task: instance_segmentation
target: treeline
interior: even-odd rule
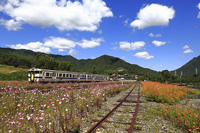
[[[189,85],[200,85],[200,76],[199,74],[195,74],[192,76],[180,76],[171,74],[168,70],[164,70],[162,71],[157,73],[157,75],[153,76],[145,76],[141,75],[139,79],[140,80],[147,80],[159,82],[164,83],[174,83],[181,84],[185,83]]]
[[[72,70],[72,66],[70,62],[66,61],[59,61],[54,59],[56,58],[50,57],[48,55],[41,53],[37,53],[36,57],[34,58],[27,57],[23,57],[23,58],[19,56],[6,54],[4,53],[5,54],[0,54],[0,64],[7,65],[16,66],[14,67],[28,68],[35,67],[43,69],[61,70],[69,71]]]

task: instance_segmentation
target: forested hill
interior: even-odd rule
[[[196,73],[196,69],[195,71],[196,67],[198,71],[198,74],[200,74],[200,56],[196,57],[195,57],[187,63],[181,67],[171,72],[172,73],[174,74],[176,70],[177,75],[180,75],[182,70],[183,77],[184,76],[194,76]]]
[[[104,55],[94,59],[80,60],[76,61],[74,65],[75,69],[76,70],[81,69],[81,71],[86,71],[95,67],[95,69],[100,71],[111,70],[120,70],[120,69],[128,72],[129,73],[143,75],[153,75],[157,73],[158,72],[145,68],[143,68],[137,65],[128,63],[123,60],[119,58],[114,57],[112,56]]]
[[[128,63],[123,60],[122,59],[106,55],[93,59],[83,59],[79,60],[69,55],[61,56],[63,55],[44,54],[49,56],[55,58],[55,60],[63,61],[67,61],[71,62],[73,71],[86,72],[96,71],[98,73],[104,73],[105,71],[122,70],[130,74],[136,74],[149,76],[154,75],[158,72],[145,68],[143,68],[137,65]],[[34,66],[34,62],[37,55],[37,52],[34,52],[30,50],[19,50],[7,48],[0,48],[0,64],[11,65],[21,67],[26,67],[28,68]]]

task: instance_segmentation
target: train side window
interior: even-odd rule
[[[66,74],[66,78],[67,77],[70,75]]]
[[[62,77],[62,74],[59,74],[59,77]]]
[[[49,73],[46,73],[46,77],[49,77]]]
[[[63,77],[65,77],[65,74],[63,74]]]

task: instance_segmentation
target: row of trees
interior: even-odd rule
[[[37,53],[37,54],[35,58],[30,58],[30,60],[27,56],[27,58],[21,58],[18,56],[6,54],[0,54],[0,64],[8,65],[17,67],[26,68],[35,67],[43,69],[61,70],[69,71],[72,70],[72,66],[70,62],[66,61],[62,61],[54,60],[56,59],[48,56],[48,55],[41,53]]]
[[[150,76],[144,75],[140,76],[140,80],[148,80],[155,81],[163,83],[177,83],[181,84],[183,83],[195,85],[195,84],[199,85],[200,83],[200,75],[196,74],[195,73],[192,77],[190,76],[179,76],[171,74],[168,70],[163,70],[163,71],[156,73],[158,74],[154,76]]]
[[[38,53],[36,57],[34,63],[35,61],[35,66],[38,68],[45,69],[60,70],[70,71],[72,68],[72,66],[70,62],[66,61],[61,61],[55,60],[55,58],[50,57],[42,53]]]

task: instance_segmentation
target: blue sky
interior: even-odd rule
[[[166,69],[171,70],[179,68],[193,58],[200,55],[200,2],[193,0],[150,0],[113,0],[115,1],[107,0],[52,0],[1,0],[0,5],[0,47],[8,47],[16,49],[30,49],[30,50],[54,54],[67,55],[71,55],[78,59],[83,59],[96,58],[105,54],[118,57],[132,64],[136,64],[143,67],[152,69],[157,71],[161,71]]]

